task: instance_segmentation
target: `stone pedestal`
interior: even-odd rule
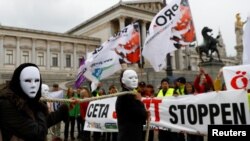
[[[243,45],[242,44],[240,45],[236,45],[235,48],[237,53],[236,56],[238,63],[238,64],[242,64],[242,59],[243,49]]]
[[[207,62],[203,62],[199,63],[199,66],[203,68],[204,68],[205,71],[211,76],[213,80],[215,79],[219,71],[224,65],[225,64],[221,61],[219,61],[213,60],[215,61]]]

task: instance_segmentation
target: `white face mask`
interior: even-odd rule
[[[133,70],[127,70],[123,73],[122,82],[127,88],[128,88],[132,89],[137,88],[138,84],[138,78],[137,73]]]
[[[27,67],[23,69],[20,75],[20,83],[21,87],[24,92],[28,97],[33,98],[36,96],[39,89],[40,83],[40,73],[38,69],[38,68],[31,66],[29,67]]]
[[[42,84],[42,91],[41,89],[42,93],[42,96],[47,97],[48,97],[49,93],[49,86],[45,84]]]

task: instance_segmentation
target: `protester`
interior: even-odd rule
[[[144,105],[141,101],[141,96],[138,92],[138,94],[129,94],[121,96],[118,97],[116,103],[116,107],[118,127],[118,141],[142,141],[143,137],[142,138],[143,126],[146,122],[146,120],[149,120],[150,115],[149,111],[146,110]],[[138,78],[137,73],[133,70],[129,69],[125,69],[121,74],[120,79],[122,90],[123,91],[133,91],[138,85]]]
[[[59,123],[58,123],[54,126],[52,128],[52,132],[54,133],[52,138],[55,140],[61,140],[59,139],[60,137],[61,123],[60,121]],[[51,111],[55,111],[58,110],[58,106],[59,107],[61,103],[59,102],[53,102],[49,105],[51,105],[50,108]],[[55,84],[53,84],[52,88],[52,92],[56,92],[59,91],[59,86],[56,82]]]
[[[146,83],[144,81],[140,81],[142,82],[139,82],[137,90],[139,94],[140,93],[142,97],[145,97],[145,93]]]
[[[154,97],[155,96],[154,87],[153,85],[149,84],[147,84],[145,88],[145,97]]]
[[[165,78],[161,80],[161,86],[159,92],[157,93],[157,97],[161,97],[160,98],[164,97],[175,96],[173,95],[174,93],[174,89],[169,87],[169,79]],[[177,141],[178,139],[178,133],[172,132],[171,133],[171,129],[165,129],[167,130],[159,129],[158,136],[158,140],[161,141],[167,141],[165,140],[172,141]]]
[[[107,132],[106,135],[107,139],[106,137],[106,141],[117,141],[118,133],[116,132]],[[108,94],[114,94],[118,92],[117,88],[113,85],[110,85],[109,88]]]
[[[82,126],[81,133],[82,137],[81,137],[83,141],[90,141],[90,131],[85,131],[84,128],[85,122],[85,118],[87,111],[87,107],[88,109],[89,102],[83,102],[81,103],[80,104],[80,112],[82,121],[82,125],[81,128]],[[82,99],[86,98],[90,98],[90,91],[85,87],[84,86],[80,92],[80,98]]]
[[[185,95],[192,95],[196,94],[195,89],[192,83],[191,82],[187,82],[185,85],[184,90]],[[187,132],[187,141],[203,141],[203,136],[198,134],[188,134]]]
[[[61,105],[57,111],[49,113],[46,105],[44,102],[40,102],[42,81],[41,76],[39,69],[36,64],[28,63],[24,63],[15,69],[10,83],[0,90],[0,123],[2,138],[3,141],[18,140],[33,141],[31,140],[42,141],[46,140],[47,133],[49,127],[56,124],[63,120],[68,120],[68,109],[66,105]]]
[[[179,95],[183,95],[184,93],[184,89],[186,81],[187,80],[183,77],[180,77],[176,79],[176,86],[174,92],[175,93]]]
[[[144,97],[149,98],[153,98],[154,96],[154,86],[150,84],[147,84],[145,87],[144,93]],[[152,129],[149,130],[148,141],[153,141],[154,139],[154,130]],[[144,130],[143,135],[143,137],[146,137],[146,130]]]
[[[200,68],[199,74],[196,77],[194,81],[194,86],[196,90],[198,93],[202,93],[212,91],[214,90],[213,82],[212,79],[209,74],[207,74],[203,68]]]
[[[70,123],[70,136],[71,140],[75,140],[74,133],[75,126],[76,116],[77,115],[76,110],[76,102],[71,102],[73,103],[67,103],[69,108],[69,121],[67,122],[65,122],[64,137],[65,140],[68,140],[69,126]],[[73,88],[69,87],[67,90],[67,93],[66,98],[69,99],[76,100],[74,96],[74,92]]]
[[[48,98],[49,94],[49,86],[46,84],[42,84],[42,90],[41,88],[42,97],[47,98]],[[51,112],[53,112],[51,110],[51,106],[50,102],[46,102],[46,103],[48,107],[48,111]]]

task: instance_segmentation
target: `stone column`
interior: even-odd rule
[[[119,19],[120,32],[125,26],[125,17],[121,16]]]
[[[147,22],[146,21],[142,21],[141,24],[142,26],[141,31],[142,29],[141,34],[142,32],[141,36],[142,34],[141,39],[142,46],[145,41],[146,37],[146,24]]]
[[[16,66],[17,68],[20,64],[21,57],[20,56],[20,37],[16,37],[17,41],[16,50]]]
[[[60,69],[63,70],[63,42],[61,42],[60,53]]]
[[[0,36],[0,61],[1,59],[0,64],[0,68],[3,68],[3,65],[4,61],[3,63],[4,59],[4,53],[3,55],[4,49],[3,50],[4,41],[3,43],[4,39],[4,36]]]
[[[78,63],[77,59],[76,48],[77,50],[77,45],[78,44],[74,43],[73,48],[73,69],[76,70],[77,70],[78,66],[77,63],[78,65],[77,61]]]
[[[35,43],[36,39],[33,38],[32,41],[32,55],[31,53],[32,59],[31,57],[32,60],[30,61],[36,64],[36,54],[35,50],[36,44]]]
[[[49,46],[50,42],[51,41],[47,40],[47,49],[46,56],[47,60],[46,58],[47,63],[46,61],[46,66],[47,70],[50,70],[50,63],[51,59],[50,54],[50,44]]]

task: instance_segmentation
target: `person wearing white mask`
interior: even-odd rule
[[[1,140],[5,141],[14,140],[22,140],[29,141],[33,140],[42,141],[46,140],[47,133],[48,131],[48,127],[52,126],[60,121],[68,119],[68,109],[66,105],[64,105],[57,111],[52,113],[48,113],[48,109],[45,103],[40,101],[41,93],[41,89],[42,81],[39,69],[36,64],[28,63],[24,63],[15,69],[10,83],[0,90],[0,123],[2,138]]]
[[[42,84],[42,96],[44,97],[48,97],[49,93],[49,86],[46,84]]]
[[[118,97],[116,103],[116,108],[118,127],[118,141],[142,141],[143,137],[143,126],[150,117],[150,113],[146,110],[144,105],[141,101],[141,96],[138,92],[135,96],[135,94],[129,94],[121,96]],[[121,74],[120,79],[122,90],[123,91],[133,91],[138,85],[138,78],[137,73],[133,70],[129,69],[125,69]]]

